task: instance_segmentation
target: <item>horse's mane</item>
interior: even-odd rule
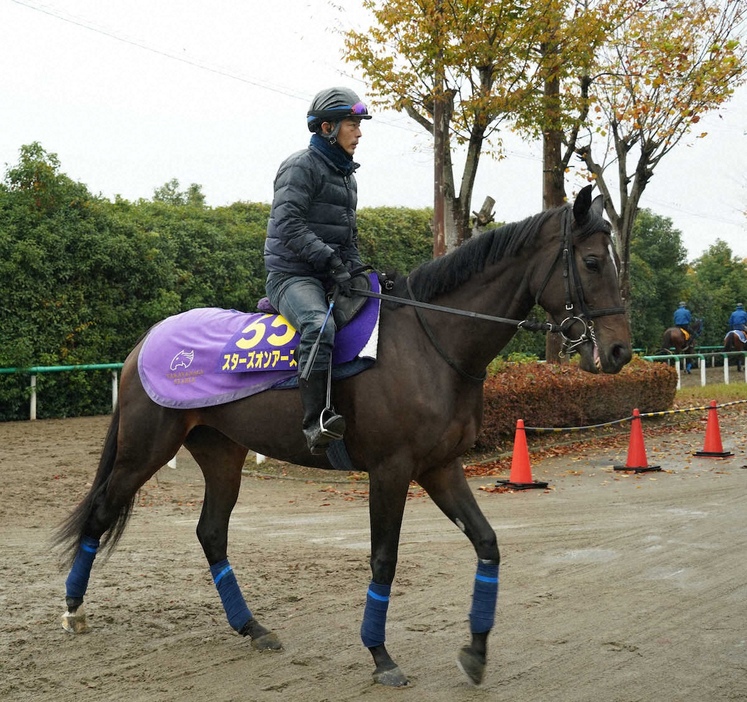
[[[566,204],[559,207],[544,211],[518,222],[510,223],[475,236],[453,251],[441,257],[425,262],[410,273],[409,282],[415,299],[425,302],[456,289],[465,283],[476,273],[506,257],[516,256],[526,245],[532,242],[547,221],[557,215],[563,216],[573,206]],[[586,222],[573,233],[575,237],[583,239],[600,230],[610,231],[610,225],[602,217],[590,212]],[[404,277],[395,276],[395,284],[391,294],[402,297],[409,297]]]

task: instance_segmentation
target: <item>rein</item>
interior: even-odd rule
[[[446,353],[438,342],[430,326],[420,312],[420,309],[442,312],[470,318],[493,322],[509,324],[534,332],[543,331],[563,334],[568,329],[564,326],[568,320],[564,321],[562,325],[558,325],[548,322],[541,322],[533,320],[516,320],[422,302],[414,299],[409,277],[407,277],[407,288],[411,298],[405,298],[377,293],[369,290],[355,288],[351,288],[351,292],[359,295],[410,306],[415,308],[417,317],[423,329],[437,352],[448,365],[465,379],[482,384],[487,376],[487,371],[480,376],[472,375],[460,367]],[[571,320],[569,326],[574,322]]]
[[[387,294],[378,293],[368,290],[352,287],[351,292],[361,296],[368,297],[428,310],[441,312],[487,321],[509,324],[532,331],[542,331],[560,333],[563,325],[558,325],[548,322],[542,322],[534,320],[516,320],[464,310],[422,302],[411,298],[403,298]],[[410,287],[408,279],[408,292]]]

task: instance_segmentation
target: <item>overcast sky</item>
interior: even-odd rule
[[[304,115],[316,91],[335,84],[352,87],[366,100],[366,86],[351,64],[342,63],[340,29],[363,28],[364,15],[357,0],[335,6],[327,0],[283,0],[262,3],[245,0],[126,0],[0,0],[0,167],[16,165],[21,146],[36,141],[60,159],[62,172],[108,198],[152,198],[154,189],[176,177],[184,188],[198,182],[212,207],[241,200],[271,202],[273,177],[281,160],[309,142]],[[747,93],[744,87],[720,114],[709,116],[697,126],[710,133],[706,139],[689,139],[662,161],[644,195],[641,205],[673,220],[693,260],[719,238],[727,242],[736,256],[747,257]],[[386,112],[363,124],[363,137],[357,151],[360,206],[432,206],[433,182],[429,135],[406,116]],[[541,145],[509,138],[507,158],[499,163],[483,158],[471,208],[477,211],[487,195],[494,197],[498,221],[518,220],[541,210]],[[568,183],[569,194],[583,183]]]

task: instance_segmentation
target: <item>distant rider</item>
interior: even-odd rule
[[[729,319],[729,330],[743,331],[747,331],[747,312],[744,308],[743,303],[737,303],[735,309],[732,313]]]
[[[674,325],[684,330],[689,334],[690,332],[690,324],[692,319],[692,315],[690,311],[687,307],[685,301],[680,301],[678,308],[674,313],[673,316]]]

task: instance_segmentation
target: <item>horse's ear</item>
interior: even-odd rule
[[[573,213],[575,221],[578,223],[585,222],[592,204],[591,193],[593,189],[593,184],[589,184],[580,190],[573,205]]]
[[[595,198],[591,204],[591,212],[599,217],[602,217],[604,213],[604,197],[600,194]]]

